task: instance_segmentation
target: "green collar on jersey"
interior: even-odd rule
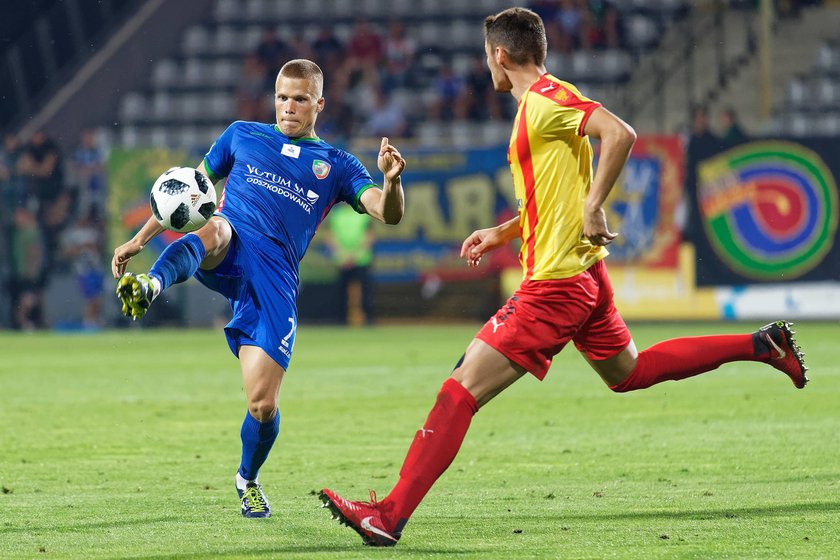
[[[296,138],[286,137],[293,143],[300,141],[311,141],[320,142],[321,140],[318,136],[312,136],[310,137],[304,137]],[[285,135],[279,128],[279,126],[275,123],[273,126],[274,130],[279,133]]]

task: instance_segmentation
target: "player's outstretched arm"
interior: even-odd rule
[[[157,235],[165,230],[154,217],[150,217],[148,221],[132,239],[115,249],[112,261],[112,274],[115,279],[119,279],[124,273],[127,265],[130,259],[137,254],[142,251],[146,244]]]
[[[583,235],[594,245],[608,245],[619,233],[609,232],[603,205],[626,162],[636,138],[634,129],[602,106],[593,111],[585,126],[584,133],[600,140],[600,154],[598,166],[588,195],[585,203]]]
[[[468,266],[473,267],[478,266],[483,255],[504,245],[516,238],[519,234],[519,218],[518,216],[495,227],[475,231],[469,236],[465,240],[462,245],[460,253],[460,257],[466,259]]]
[[[362,194],[361,201],[366,212],[371,216],[382,222],[393,225],[399,223],[404,213],[404,194],[400,176],[405,167],[405,161],[397,149],[390,144],[387,137],[383,137],[377,162],[378,167],[383,174],[383,189],[369,189]]]

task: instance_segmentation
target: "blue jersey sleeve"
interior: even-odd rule
[[[228,176],[234,164],[234,160],[232,146],[237,127],[240,121],[231,124],[222,134],[211,147],[204,158],[206,170],[212,174],[212,178],[215,180]]]
[[[351,205],[357,212],[361,213],[360,208],[359,200],[363,192],[369,188],[376,187],[375,183],[365,167],[358,159],[350,154],[345,152],[345,173],[340,192],[339,199]]]

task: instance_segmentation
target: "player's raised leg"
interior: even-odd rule
[[[248,407],[241,429],[242,451],[241,463],[235,477],[235,485],[240,498],[242,515],[251,518],[265,518],[271,515],[270,505],[258,480],[259,469],[264,463],[279,433],[280,415],[277,405],[280,386],[285,370],[259,347],[247,344],[239,346],[239,355]]]
[[[118,280],[116,291],[118,298],[122,301],[122,314],[139,319],[145,315],[152,302],[160,293],[171,285],[185,281],[193,275],[199,268],[210,270],[219,264],[225,255],[232,236],[232,231],[228,222],[220,217],[214,217],[204,226],[194,233],[187,234],[168,245],[155,262],[148,274],[124,273]],[[115,250],[115,275],[120,267],[124,270],[125,262],[133,255],[129,254],[124,260],[119,261],[118,253],[136,240],[133,240]]]
[[[757,361],[766,363],[786,374],[797,388],[803,388],[808,381],[804,357],[795,340],[789,322],[777,321],[748,334],[717,335],[677,338],[660,342],[639,353],[632,342],[624,351],[611,358],[603,360],[587,359],[614,392],[627,392],[646,388],[664,381],[684,379],[716,369],[723,364],[736,361]]]
[[[321,499],[337,518],[360,534],[365,544],[373,546],[394,546],[399,539],[405,524],[435,482],[451,464],[458,452],[474,415],[478,409],[523,375],[526,371],[480,339],[474,339],[450,378],[445,381],[423,426],[415,435],[401,469],[399,481],[384,500],[377,502],[374,493],[370,502],[348,501],[329,489],[321,490]]]

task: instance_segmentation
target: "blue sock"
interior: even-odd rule
[[[262,465],[265,461],[279,433],[280,417],[279,409],[277,410],[273,419],[265,423],[261,423],[251,416],[250,412],[246,413],[241,429],[242,451],[242,458],[239,473],[245,480],[255,480]]]
[[[197,235],[187,234],[173,242],[165,248],[152,267],[149,274],[158,278],[161,283],[161,291],[174,284],[182,282],[191,277],[197,270],[206,253],[203,243]]]

